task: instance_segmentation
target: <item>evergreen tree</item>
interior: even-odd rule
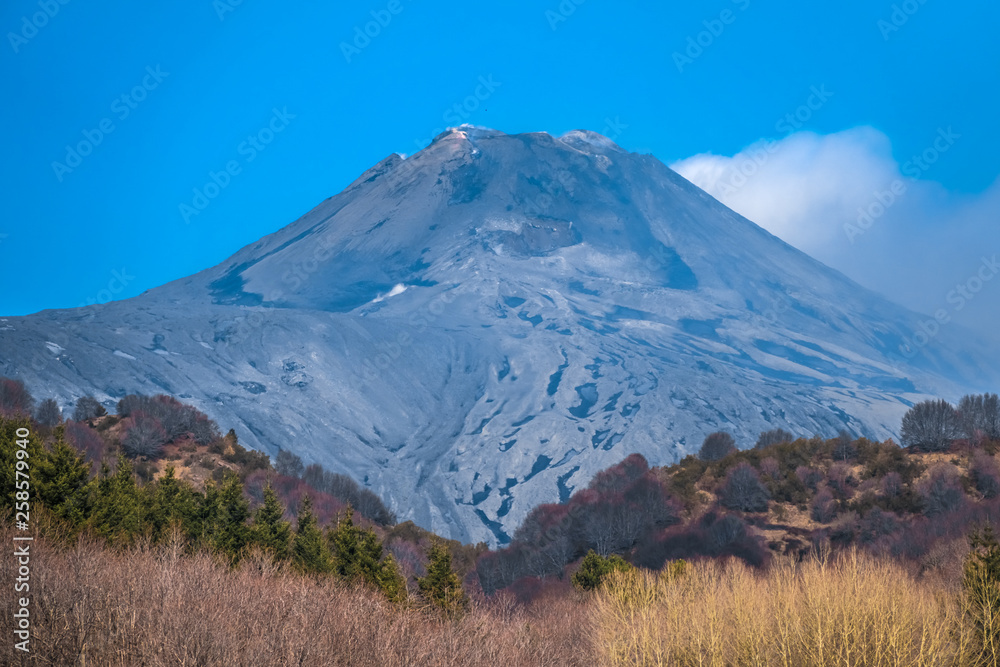
[[[35,497],[50,510],[58,516],[78,525],[84,522],[89,513],[93,485],[89,479],[89,466],[84,457],[64,440],[62,427],[58,427],[55,441],[50,451],[40,455],[33,461],[32,476]]]
[[[252,540],[270,554],[276,560],[283,560],[289,557],[289,545],[291,537],[291,531],[290,524],[283,520],[284,507],[269,483],[264,490],[264,502],[257,510],[254,517],[252,528]]]
[[[250,532],[247,522],[250,515],[249,504],[243,494],[243,485],[236,474],[231,474],[224,481],[218,496],[218,510],[215,516],[215,525],[212,534],[212,546],[214,550],[229,557],[230,561],[234,563],[240,559],[243,550],[249,542]]]
[[[333,571],[342,578],[353,581],[359,579],[377,585],[383,548],[378,538],[371,529],[365,530],[353,523],[353,510],[349,504],[335,526],[328,534],[328,539],[332,556]]]
[[[177,479],[174,467],[169,464],[164,474],[156,482],[145,487],[145,511],[143,520],[151,534],[152,539],[157,542],[163,539],[172,524],[176,524],[182,528],[189,540],[197,539],[198,507],[201,495],[184,482]]]
[[[90,520],[95,532],[114,542],[126,544],[131,542],[141,529],[140,496],[133,473],[131,462],[123,456],[119,456],[116,471],[112,475],[106,464],[102,468]]]
[[[205,490],[203,494],[199,494],[198,504],[192,524],[193,532],[192,536],[194,541],[202,546],[210,548],[215,544],[215,536],[219,523],[219,516],[221,511],[220,494],[219,488],[213,480],[208,480],[205,485]]]
[[[45,457],[47,453],[35,434],[30,420],[26,416],[4,417],[0,411],[0,496],[3,500],[4,507],[15,507],[15,502],[29,502],[33,491],[30,490],[31,480],[23,475],[29,475],[36,462]],[[22,435],[27,431],[28,435],[24,438],[18,436],[19,431]],[[23,476],[16,477],[19,469]],[[19,442],[26,446],[21,447]]]
[[[405,578],[400,571],[397,563],[391,552],[385,556],[380,565],[377,584],[380,589],[390,601],[400,603],[405,602],[408,596],[408,592]]]
[[[441,610],[447,615],[452,616],[459,614],[467,607],[468,600],[462,588],[460,580],[457,574],[452,568],[452,557],[447,545],[440,541],[434,541],[428,553],[427,576],[417,579],[418,588],[421,595],[427,602]]]
[[[292,544],[292,561],[295,568],[304,573],[317,574],[328,572],[330,568],[330,557],[324,543],[322,534],[312,510],[312,501],[308,495],[303,498],[299,508],[297,525],[295,534]]]
[[[631,565],[615,553],[605,558],[598,554],[594,550],[590,550],[583,559],[579,568],[571,577],[571,581],[574,586],[585,591],[597,589],[606,575],[614,571],[626,571],[631,569]]]

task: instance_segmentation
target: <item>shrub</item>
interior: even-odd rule
[[[969,538],[971,550],[964,563],[962,585],[965,598],[964,613],[965,619],[972,628],[975,644],[969,664],[984,665],[1000,665],[1000,547],[991,527],[987,526],[972,533]]]
[[[717,461],[736,451],[735,441],[731,435],[725,432],[715,432],[706,436],[697,456],[704,461]]]
[[[904,416],[900,430],[902,444],[915,450],[929,452],[946,450],[954,440],[961,436],[961,428],[957,411],[945,400],[928,400],[914,405]]]
[[[899,524],[897,518],[892,514],[884,511],[878,507],[874,507],[859,521],[857,535],[860,542],[865,543],[872,543],[895,532]]]
[[[719,492],[720,502],[726,507],[730,509],[748,512],[765,512],[770,495],[768,491],[760,481],[759,477],[753,467],[743,462],[730,471]]]
[[[812,519],[820,523],[829,523],[837,516],[838,504],[831,492],[827,489],[821,489],[816,495],[812,503],[810,515],[811,514]]]
[[[984,498],[989,499],[996,497],[1000,492],[1000,473],[995,458],[981,451],[976,451],[973,456],[969,469],[969,477],[974,487]]]
[[[942,464],[932,470],[928,479],[923,481],[919,488],[923,501],[925,515],[931,517],[953,511],[961,505],[964,495],[958,481],[958,475],[955,467],[948,464]]]
[[[632,566],[617,555],[612,555],[608,557],[601,556],[591,549],[583,559],[579,568],[571,577],[571,582],[576,588],[586,591],[592,591],[599,588],[604,579],[612,572],[624,572],[630,570]]]
[[[823,473],[817,469],[807,466],[798,466],[795,471],[796,476],[802,483],[806,487],[815,492],[817,486],[823,479]]]

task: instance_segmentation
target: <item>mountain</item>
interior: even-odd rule
[[[743,447],[751,446],[759,430],[782,427],[795,433],[832,435],[842,428],[873,438],[892,437],[907,406],[928,396],[956,397],[960,391],[987,388],[997,378],[992,357],[955,327],[943,329],[922,348],[900,354],[925,318],[893,304],[784,243],[699,190],[651,156],[632,154],[593,132],[507,134],[465,125],[440,134],[428,148],[406,159],[392,154],[299,220],[243,249],[219,265],[123,302],[0,319],[0,373],[24,379],[37,395],[71,400],[90,392],[108,405],[127,393],[171,393],[237,430],[240,442],[273,455],[282,448],[356,478],[384,498],[400,517],[453,538],[504,543],[532,505],[564,499],[594,473],[637,451],[654,464],[668,464],[696,450],[708,432],[729,429]]]

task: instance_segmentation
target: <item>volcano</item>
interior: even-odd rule
[[[995,363],[980,344],[954,326],[918,350],[907,344],[926,317],[897,306],[783,242],[718,202],[649,155],[633,154],[594,132],[508,134],[464,125],[447,131],[414,156],[391,155],[295,222],[244,248],[219,265],[125,301],[0,319],[0,373],[24,380],[36,395],[58,397],[64,404],[91,393],[110,408],[126,393],[169,393],[202,409],[249,446],[274,456],[281,448],[354,478],[383,497],[399,516],[454,539],[503,544],[534,504],[564,500],[596,472],[638,451],[656,466],[693,454],[710,431],[729,430],[743,448],[752,445],[759,431],[780,427],[802,435],[833,435],[842,429],[879,440],[894,435],[907,406],[930,396],[956,398],[961,392],[995,388]]]

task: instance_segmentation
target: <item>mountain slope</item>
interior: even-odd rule
[[[442,133],[427,149],[405,160],[393,154],[297,221],[241,250],[218,266],[123,302],[0,320],[0,371],[67,400],[89,392],[109,402],[128,392],[169,392],[193,403],[224,425],[236,425],[241,442],[273,454],[281,447],[365,482],[403,518],[457,539],[503,542],[533,504],[564,498],[593,474],[635,451],[662,465],[695,450],[708,431],[730,429],[746,447],[760,430],[782,426],[795,432],[832,434],[842,427],[877,439],[892,435],[910,401],[987,386],[996,376],[985,353],[957,331],[945,331],[909,361],[898,350],[922,318],[860,287],[740,217],[651,157],[627,153],[602,136],[578,130],[558,138],[542,133],[514,135],[465,126]]]

